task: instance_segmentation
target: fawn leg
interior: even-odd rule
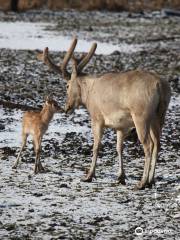
[[[35,174],[41,171],[44,171],[44,169],[42,165],[40,160],[41,146],[42,136],[40,135],[38,135],[34,137],[35,152],[36,156],[35,161],[35,165],[34,172]]]
[[[20,151],[14,164],[12,168],[15,169],[16,169],[20,161],[21,156],[22,152],[24,149],[26,145],[27,139],[27,137],[28,135],[24,133],[22,133],[22,145]]]

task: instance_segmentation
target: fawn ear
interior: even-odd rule
[[[46,96],[45,101],[49,101],[49,96]]]
[[[48,96],[46,96],[45,101],[47,105],[50,101],[50,97]]]

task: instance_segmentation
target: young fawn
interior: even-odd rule
[[[26,145],[28,135],[32,135],[33,139],[35,153],[36,155],[34,172],[35,174],[44,170],[44,169],[40,161],[41,142],[43,136],[47,130],[50,122],[52,119],[54,114],[58,112],[63,111],[62,110],[58,105],[56,101],[47,97],[42,109],[40,112],[31,111],[25,112],[24,117],[23,115],[22,130],[22,145],[19,153],[15,163],[13,166],[13,169],[16,169],[20,159],[22,152],[24,149]]]

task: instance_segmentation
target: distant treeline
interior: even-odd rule
[[[0,0],[0,10],[7,11],[13,10],[14,11],[25,11],[31,9],[42,8],[43,7],[53,10],[73,9],[86,10],[105,10],[105,9],[113,11],[126,11],[139,12],[145,10],[159,10],[163,8],[170,8],[178,10],[179,9],[180,11],[180,0],[87,0],[89,1],[83,0]]]

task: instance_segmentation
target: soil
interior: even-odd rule
[[[84,71],[91,73],[101,73],[111,71],[125,71],[138,68],[154,71],[171,83],[172,96],[161,139],[161,149],[156,169],[156,185],[151,189],[147,188],[141,191],[134,191],[134,186],[141,179],[144,163],[144,154],[135,132],[124,141],[124,161],[127,178],[127,186],[116,184],[118,167],[115,132],[109,129],[105,132],[98,161],[96,176],[92,183],[85,183],[81,181],[91,162],[93,138],[92,137],[89,114],[83,109],[76,110],[72,115],[67,116],[63,113],[57,114],[53,120],[48,131],[43,140],[41,158],[47,172],[33,175],[34,155],[31,140],[24,152],[21,165],[17,170],[12,170],[12,165],[16,158],[21,142],[21,119],[23,112],[19,106],[24,106],[40,108],[46,95],[52,94],[63,108],[66,98],[66,84],[61,77],[50,71],[36,58],[37,50],[20,50],[0,49],[0,102],[9,101],[17,104],[16,108],[6,105],[1,105],[0,112],[0,239],[129,239],[178,239],[179,233],[179,210],[180,198],[179,191],[180,135],[180,96],[180,18],[174,17],[165,17],[159,13],[136,14],[104,12],[87,12],[67,11],[61,12],[39,11],[33,11],[19,14],[11,13],[0,13],[0,21],[50,22],[55,23],[54,29],[47,29],[57,34],[71,37],[76,33],[83,39],[100,41],[118,45],[122,43],[144,44],[144,50],[128,53],[116,51],[109,55],[95,55]],[[59,58],[63,59],[64,52],[51,52],[53,59],[58,62]]]

